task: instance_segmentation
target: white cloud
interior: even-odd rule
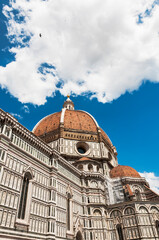
[[[14,113],[10,113],[12,116],[18,119],[22,119],[23,118],[20,114]]]
[[[29,102],[39,105],[45,103],[47,96],[51,96],[58,89],[65,95],[72,91],[76,94],[91,92],[93,97],[97,97],[99,101],[104,102],[111,101],[117,98],[126,91],[132,91],[140,86],[144,78],[154,82],[159,82],[159,6],[155,5],[151,10],[151,7],[154,1],[150,0],[117,0],[109,0],[105,1],[99,0],[66,0],[45,1],[41,0],[16,0],[12,2],[10,7],[6,6],[3,11],[8,19],[8,33],[12,42],[21,44],[20,46],[12,48],[10,51],[15,54],[15,61],[10,63],[5,67],[0,67],[0,82],[1,86],[7,88],[11,94],[18,98],[21,102],[25,103]],[[14,15],[12,11],[16,9],[19,11],[19,18],[25,17],[25,21],[20,23]],[[43,73],[38,70],[42,63],[46,63]],[[139,13],[142,18],[143,24],[137,24]],[[146,9],[150,10],[150,16],[147,15]],[[26,36],[31,39],[25,43]],[[42,38],[39,37],[39,33],[42,33]],[[63,83],[58,87],[57,83]],[[56,68],[49,68],[53,66]]]
[[[154,176],[156,175],[152,172],[143,172],[145,173],[140,173],[141,176],[146,178],[146,179],[150,185],[151,189],[155,191],[155,192],[159,194],[159,176]]]
[[[23,105],[22,110],[24,110],[25,113],[30,113],[29,107],[27,105]]]

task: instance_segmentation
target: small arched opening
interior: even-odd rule
[[[83,171],[83,165],[81,163],[78,167],[79,170],[82,171]]]
[[[92,164],[88,164],[88,169],[91,173],[93,170],[93,165]]]
[[[83,239],[82,235],[80,231],[78,231],[76,235],[76,240],[83,240]]]

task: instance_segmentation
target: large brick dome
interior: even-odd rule
[[[60,137],[73,139],[71,138],[79,138],[78,140],[91,140],[98,142],[101,135],[101,140],[105,141],[108,145],[112,146],[112,144],[109,138],[105,132],[98,126],[98,124],[94,118],[88,113],[84,111],[78,110],[74,110],[74,104],[70,99],[68,96],[68,98],[65,102],[62,111],[49,115],[40,120],[34,128],[33,131],[34,134],[42,139],[47,142],[51,142],[51,140],[54,140]],[[81,134],[80,137],[77,133]]]
[[[103,138],[104,139],[110,144],[108,145],[112,145],[112,144],[109,138],[105,132],[100,128],[95,120],[91,115],[84,111],[76,110],[71,110],[65,109],[65,113],[61,111],[47,116],[41,120],[40,120],[38,124],[34,127],[33,132],[35,135],[40,137],[49,134],[56,132],[57,132],[60,127],[60,123],[62,123],[65,130],[69,130],[79,132],[83,132],[93,134],[97,134],[98,130],[100,130]]]
[[[110,172],[110,176],[111,178],[115,178],[120,177],[120,178],[125,177],[130,177],[139,178],[141,177],[139,173],[134,169],[133,168],[128,166],[118,165],[118,166],[113,168]]]

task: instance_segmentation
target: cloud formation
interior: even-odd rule
[[[11,115],[17,119],[23,119],[23,118],[20,114],[14,113],[10,113]]]
[[[73,0],[57,0],[53,1],[49,0],[16,0],[10,2],[10,6],[4,6],[3,11],[8,20],[8,36],[13,45],[10,51],[15,54],[15,61],[10,62],[6,67],[0,67],[0,81],[1,87],[7,88],[10,93],[16,97],[23,103],[44,104],[47,97],[52,96],[57,89],[65,95],[71,92],[77,94],[91,93],[91,97],[95,97],[102,102],[108,102],[119,97],[127,91],[132,91],[139,88],[143,80],[148,80],[159,83],[159,6],[151,0],[117,0],[109,0],[105,1],[99,0],[83,0],[79,1]],[[42,37],[38,36],[41,32]]]
[[[30,113],[29,107],[27,105],[23,105],[22,110],[26,113]]]
[[[145,173],[140,173],[141,176],[146,178],[146,179],[150,185],[151,189],[157,193],[159,194],[159,177],[158,176],[154,176],[156,175],[152,172],[143,172]]]

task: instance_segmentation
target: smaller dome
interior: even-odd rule
[[[120,177],[120,178],[125,177],[142,178],[141,177],[137,171],[131,167],[127,166],[119,165],[118,166],[113,168],[110,172],[110,176],[111,178],[115,178]]]

